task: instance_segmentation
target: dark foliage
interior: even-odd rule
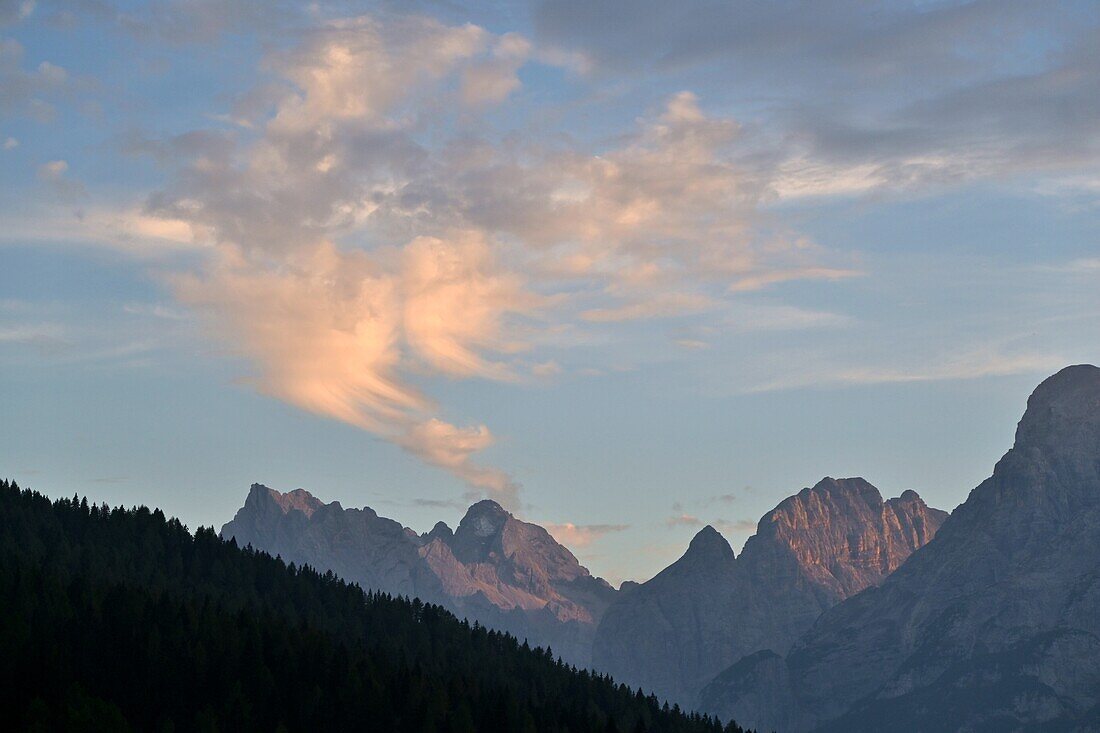
[[[443,609],[414,600],[366,593],[333,577],[222,540],[208,527],[191,534],[179,521],[143,507],[110,509],[78,499],[54,501],[0,480],[0,729],[44,731],[278,731],[347,730],[431,732],[468,731],[666,731],[670,733],[743,733],[739,727],[681,711],[603,676],[563,665],[549,650],[533,649],[509,636],[461,621]]]

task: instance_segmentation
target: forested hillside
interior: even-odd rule
[[[464,623],[439,607],[408,599],[363,593],[361,588],[217,538],[212,528],[189,529],[157,510],[100,507],[78,499],[54,501],[0,480],[0,728],[49,731],[276,731],[281,730],[462,731],[666,731],[670,733],[733,733],[742,729],[661,705],[656,698],[558,662],[550,650],[531,649],[509,636]]]

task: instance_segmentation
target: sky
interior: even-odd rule
[[[374,509],[422,532],[442,518],[454,527],[469,502],[486,496],[547,527],[596,573],[616,582],[647,579],[681,554],[701,526],[713,523],[738,551],[763,512],[822,477],[864,476],[890,498],[912,487],[934,506],[954,509],[1008,448],[1030,390],[1063,365],[1100,361],[1100,12],[1092,0],[716,1],[579,0],[289,3],[276,0],[0,0],[0,473],[51,495],[160,506],[192,527],[229,521],[253,482]]]

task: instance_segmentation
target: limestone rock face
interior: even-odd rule
[[[727,542],[710,526],[700,532],[682,558],[647,583],[623,592],[605,615],[594,640],[593,666],[632,686],[640,686],[687,707],[694,707],[698,693],[715,675],[745,655],[765,649],[782,654],[826,609],[869,586],[878,584],[915,550],[930,541],[947,513],[927,507],[914,491],[884,502],[878,490],[863,479],[826,479],[783,501],[759,521],[757,533],[747,541],[742,555],[736,559]]]
[[[325,504],[301,488],[284,494],[254,483],[244,505],[221,531],[223,538],[235,537],[239,546],[250,545],[297,564],[308,564],[322,571],[330,570],[345,579],[369,589],[378,589],[401,595],[416,595],[436,603],[441,602],[440,588],[423,566],[418,550],[418,544],[398,522],[380,516],[370,508],[345,509],[337,502]]]
[[[345,510],[337,501],[326,505],[302,489],[283,494],[256,483],[233,520],[222,527],[222,536],[280,556],[285,560],[333,572],[368,589],[416,597],[445,606],[459,615],[529,640],[532,645],[548,646],[572,664],[589,666],[591,641],[600,618],[616,592],[607,582],[592,576],[568,549],[556,542],[544,528],[518,519],[491,500],[474,503],[453,533],[442,521],[422,536],[390,519],[382,517],[369,508]]]
[[[1037,388],[1017,429],[1015,445],[997,464],[991,477],[977,487],[928,544],[882,582],[830,609],[784,656],[764,655],[742,659],[718,676],[701,694],[702,707],[748,726],[787,731],[964,730],[1100,730],[1100,368],[1079,365],[1059,372]]]
[[[688,699],[688,690],[703,684],[728,663],[722,650],[737,647],[738,625],[731,622],[732,600],[737,574],[734,552],[728,542],[709,525],[699,532],[681,558],[647,582],[624,589],[605,615],[594,640],[593,663],[596,669],[611,673],[616,680],[682,703]]]

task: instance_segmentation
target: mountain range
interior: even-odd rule
[[[592,636],[601,617],[616,592],[608,582],[594,576],[578,562],[577,558],[540,526],[519,520],[490,499],[472,504],[455,530],[440,522],[423,536],[369,509],[343,508],[339,502],[324,503],[303,489],[282,493],[255,483],[234,519],[222,527],[222,536],[281,556],[285,560],[332,572],[364,588],[413,597],[444,606],[457,615],[512,634],[535,645],[549,647],[568,662],[582,668],[590,666]]]
[[[593,665],[620,680],[691,707],[702,687],[718,673],[744,655],[763,649],[783,651],[825,611],[847,597],[879,583],[914,551],[930,541],[948,514],[928,507],[914,491],[905,491],[900,497],[884,501],[878,489],[861,478],[825,479],[782,502],[762,518],[738,558],[724,538],[710,526],[697,533],[683,557],[648,582],[625,589],[608,609],[594,640]]]
[[[285,494],[255,483],[234,519],[223,526],[221,536],[280,556],[285,560],[330,571],[365,588],[436,602],[459,615],[549,648],[571,664],[611,673],[619,680],[690,708],[704,684],[745,654],[762,649],[784,650],[827,608],[880,580],[934,535],[947,513],[928,507],[913,490],[884,502],[878,490],[862,479],[826,479],[788,499],[763,517],[740,558],[712,526],[698,532],[683,557],[645,584],[627,583],[618,591],[583,567],[572,553],[538,525],[520,520],[489,499],[472,504],[454,532],[443,521],[422,535],[369,509],[343,508],[339,502],[324,503],[302,488]]]
[[[755,727],[788,731],[1091,731],[1100,730],[1100,368],[1084,365],[1067,368],[1043,382],[1030,397],[1013,444],[991,473],[946,520],[935,537],[882,582],[831,608],[788,650],[761,651],[747,656],[718,675],[701,693],[701,707]]]
[[[889,500],[863,478],[826,479],[793,495],[765,514],[739,556],[712,526],[698,532],[682,557],[646,583],[624,583],[619,591],[592,575],[542,527],[518,519],[491,501],[475,503],[454,532],[442,522],[423,536],[373,512],[323,503],[301,489],[285,495],[257,485],[223,535],[379,590],[423,597],[487,625],[552,648],[572,664],[593,669],[680,705],[766,731],[1100,730],[1100,368],[1084,365],[1067,368],[1043,382],[1029,399],[1013,445],[982,484],[949,516],[908,490]]]

